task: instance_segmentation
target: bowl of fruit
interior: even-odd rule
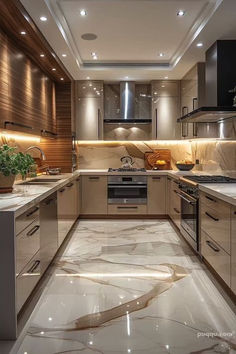
[[[176,167],[181,171],[190,171],[192,168],[193,170],[194,164],[191,160],[185,159],[183,160],[177,161],[176,163]]]

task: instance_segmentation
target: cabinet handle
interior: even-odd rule
[[[193,125],[193,136],[196,137],[198,136],[198,126],[196,122],[194,122]]]
[[[97,180],[101,177],[96,176],[96,178],[94,175],[93,177],[89,177],[90,180]]]
[[[56,133],[46,130],[42,129],[44,130],[41,130],[42,137],[43,136],[47,136],[48,134],[54,136],[55,137],[58,135]]]
[[[160,177],[152,177],[153,180],[160,180],[162,178]]]
[[[180,214],[180,211],[176,208],[174,206],[173,210],[177,213]]]
[[[39,225],[35,225],[28,233],[27,231],[27,236],[30,236],[34,235],[37,230],[39,230],[40,226]]]
[[[234,211],[234,215],[236,215],[236,211]]]
[[[207,240],[206,242],[208,246],[216,252],[219,252],[221,250],[215,246],[212,242]]]
[[[48,200],[44,203],[47,205],[51,204],[56,198],[52,198]]]
[[[170,177],[166,177],[168,178],[166,179],[170,181],[172,179]]]
[[[173,181],[174,183],[178,185],[179,185],[179,182],[175,181],[174,179]]]
[[[138,207],[136,206],[118,206],[117,209],[138,209]]]
[[[40,264],[40,260],[36,260],[34,263],[29,269],[26,273],[32,273],[37,269]]]
[[[182,123],[181,126],[181,136],[185,138],[186,137],[188,136],[188,126],[189,128],[188,123]],[[184,126],[186,129],[186,134],[184,131]]]
[[[214,217],[207,212],[205,212],[206,215],[215,221],[219,221],[219,219]]]
[[[211,201],[215,202],[217,201],[212,198],[208,196],[205,196],[205,198],[210,200]]]
[[[65,188],[64,188],[59,191],[61,193],[63,193],[65,190]]]
[[[182,109],[182,116],[185,116],[183,115],[188,114],[188,107],[187,106],[183,106]],[[184,112],[186,109],[186,113]]]
[[[70,184],[66,185],[66,187],[70,188],[71,187],[75,184],[73,183],[68,183]]]
[[[19,123],[12,122],[8,121],[6,121],[5,120],[4,125],[5,130],[7,125],[12,125],[28,129],[33,130],[33,127]]]
[[[80,181],[80,178],[76,178],[76,181]]]
[[[32,211],[25,215],[28,217],[32,215],[39,210],[39,207],[36,207],[36,208],[32,210]]]
[[[195,96],[192,101],[193,106],[192,107],[194,111],[195,109],[195,102],[199,101],[198,100],[197,96],[196,98]]]

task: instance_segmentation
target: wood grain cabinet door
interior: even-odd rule
[[[82,176],[82,214],[90,215],[89,214],[97,215],[101,214],[106,215],[107,213],[107,176]]]
[[[167,214],[166,213],[166,177],[164,176],[148,176],[148,214],[163,215]]]
[[[231,210],[231,287],[232,291],[236,294],[236,207],[233,207],[232,205]]]

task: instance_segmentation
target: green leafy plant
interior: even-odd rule
[[[28,154],[25,154],[21,152],[16,153],[16,147],[12,147],[7,145],[8,144],[5,144],[0,147],[0,173],[1,173],[5,176],[9,176],[14,175],[21,174],[22,178],[25,178],[28,173],[31,172],[35,174],[35,162],[33,158]]]

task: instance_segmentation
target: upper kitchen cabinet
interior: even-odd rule
[[[98,140],[103,139],[103,81],[76,81],[75,94],[75,111],[76,133],[76,138],[79,140]]]
[[[177,139],[180,137],[180,124],[176,123],[180,113],[180,86],[179,81],[164,81],[152,81],[152,139],[168,140]]]
[[[205,63],[197,63],[183,78],[181,81],[181,114],[182,116],[198,108],[199,107],[204,106],[205,100]],[[181,123],[181,138],[192,138],[197,135],[196,126],[194,123]]]

